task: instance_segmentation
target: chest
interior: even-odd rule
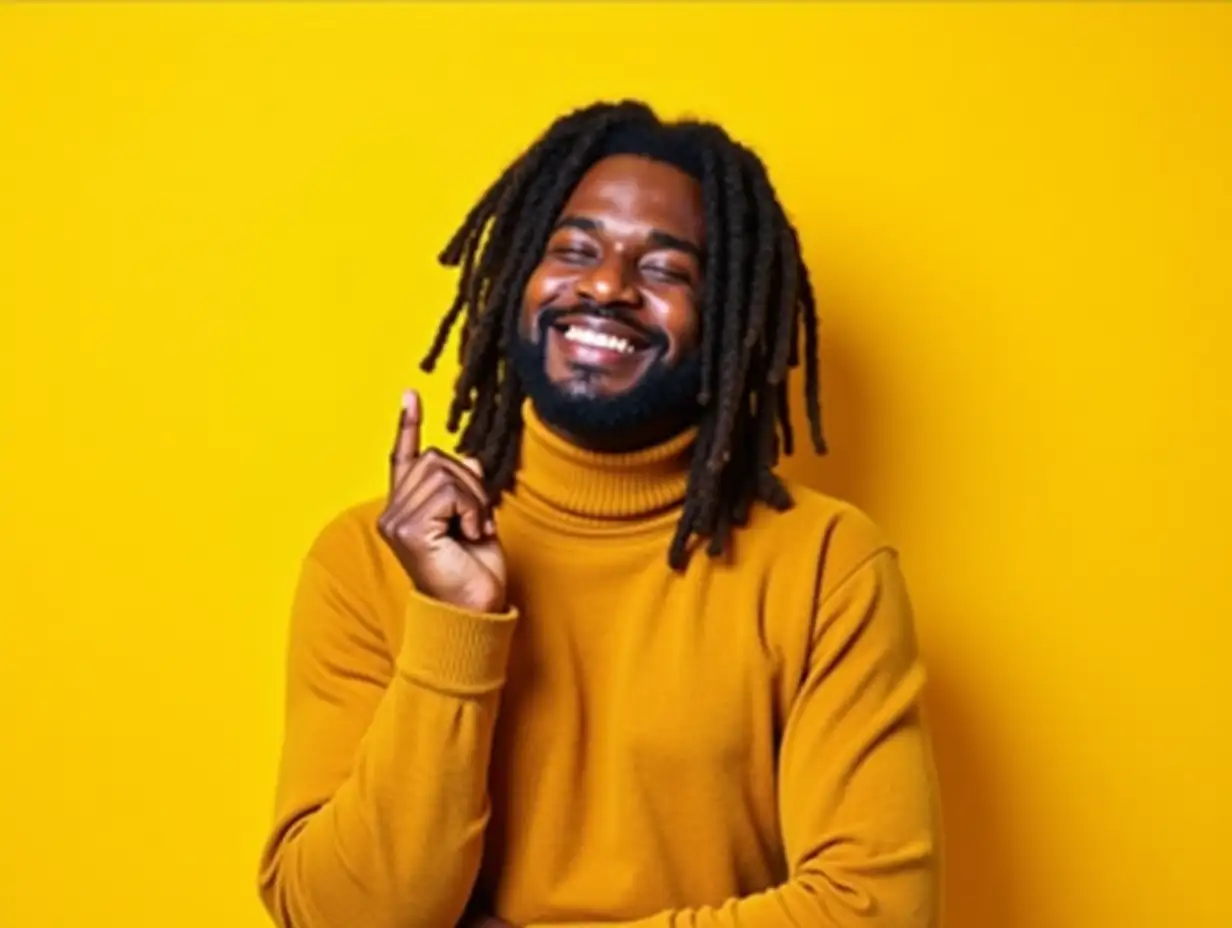
[[[563,549],[540,549],[511,563],[511,594],[521,613],[502,701],[501,726],[508,751],[556,757],[566,753],[636,777],[689,776],[703,780],[754,764],[771,763],[789,697],[791,669],[783,658],[758,584],[713,564],[700,562],[681,575],[668,569],[661,547],[638,552],[590,550],[584,560]]]

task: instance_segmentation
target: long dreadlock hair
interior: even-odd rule
[[[826,453],[821,420],[817,314],[813,291],[794,228],[780,204],[761,159],[713,123],[689,121],[666,124],[644,102],[626,101],[589,105],[560,118],[504,170],[473,207],[438,258],[445,267],[462,267],[456,294],[420,367],[432,371],[460,317],[464,317],[459,352],[461,366],[446,425],[454,434],[467,419],[456,449],[481,461],[494,504],[512,484],[519,460],[524,389],[508,358],[512,340],[517,339],[523,291],[542,254],[560,210],[610,132],[632,125],[687,135],[700,153],[707,247],[700,300],[701,419],[682,514],[668,552],[668,562],[675,571],[684,567],[692,536],[707,538],[711,557],[724,553],[734,527],[745,524],[756,499],[782,511],[793,505],[788,490],[774,472],[780,453],[792,454],[793,439],[787,390],[788,371],[800,363],[802,330],[806,406],[812,441],[817,453]]]

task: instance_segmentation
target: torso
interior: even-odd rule
[[[499,914],[516,924],[618,917],[650,908],[709,903],[767,888],[785,877],[775,798],[776,745],[800,673],[815,593],[815,572],[770,571],[774,559],[745,558],[738,569],[697,552],[683,576],[668,570],[666,552],[674,522],[638,538],[577,537],[548,531],[511,501],[501,508],[500,533],[510,561],[511,598],[521,614],[493,748],[491,787],[492,814],[482,883]]]

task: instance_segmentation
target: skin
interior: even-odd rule
[[[479,462],[468,458],[459,459],[437,449],[420,450],[421,402],[416,391],[406,391],[394,448],[390,456],[390,484],[386,505],[378,520],[378,530],[419,592],[461,608],[487,613],[500,613],[505,607],[507,573],[504,554],[498,541]]]
[[[697,180],[674,166],[633,155],[615,155],[598,162],[582,178],[563,209],[542,256],[523,292],[522,336],[536,342],[542,337],[539,316],[547,309],[569,310],[546,331],[545,365],[549,381],[574,396],[609,397],[629,392],[658,360],[670,366],[698,347],[699,329],[697,305],[702,281],[705,229],[701,187]],[[565,333],[571,324],[602,335],[626,339],[632,351],[595,346],[570,339]],[[655,428],[662,435],[624,437],[630,447],[644,446],[651,439],[670,435],[682,425],[671,421]]]

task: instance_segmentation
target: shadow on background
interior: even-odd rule
[[[823,325],[822,334],[821,395],[823,432],[830,452],[825,457],[814,454],[803,402],[803,378],[799,370],[792,373],[792,413],[795,453],[782,459],[781,470],[786,476],[857,506],[876,517],[882,508],[878,505],[876,472],[884,457],[874,445],[876,438],[872,430],[861,427],[861,423],[872,421],[872,401],[854,367],[854,353],[845,344],[841,333]]]
[[[943,828],[945,928],[1025,928],[1012,877],[1013,850],[1004,829],[989,740],[983,737],[975,709],[979,706],[952,661],[947,661],[938,636],[923,636],[934,642],[935,653],[924,653],[930,677],[924,707],[931,730],[940,786]],[[863,424],[884,421],[873,400],[873,392],[859,374],[857,353],[844,341],[841,332],[823,330],[822,398],[825,433],[830,451],[824,458],[813,454],[802,403],[793,409],[797,454],[783,460],[782,473],[809,486],[849,502],[879,519],[888,495],[883,490],[897,476],[888,462],[888,450],[876,446],[877,432]],[[918,617],[921,628],[942,628],[929,613]],[[803,396],[798,380],[792,397]]]
[[[945,918],[943,928],[1027,928],[1017,891],[1011,864],[1015,858],[1004,824],[1002,800],[987,744],[974,709],[978,702],[962,688],[960,675],[947,672],[943,661],[929,661],[930,679],[926,694],[925,712],[931,728],[941,793],[943,828]]]

